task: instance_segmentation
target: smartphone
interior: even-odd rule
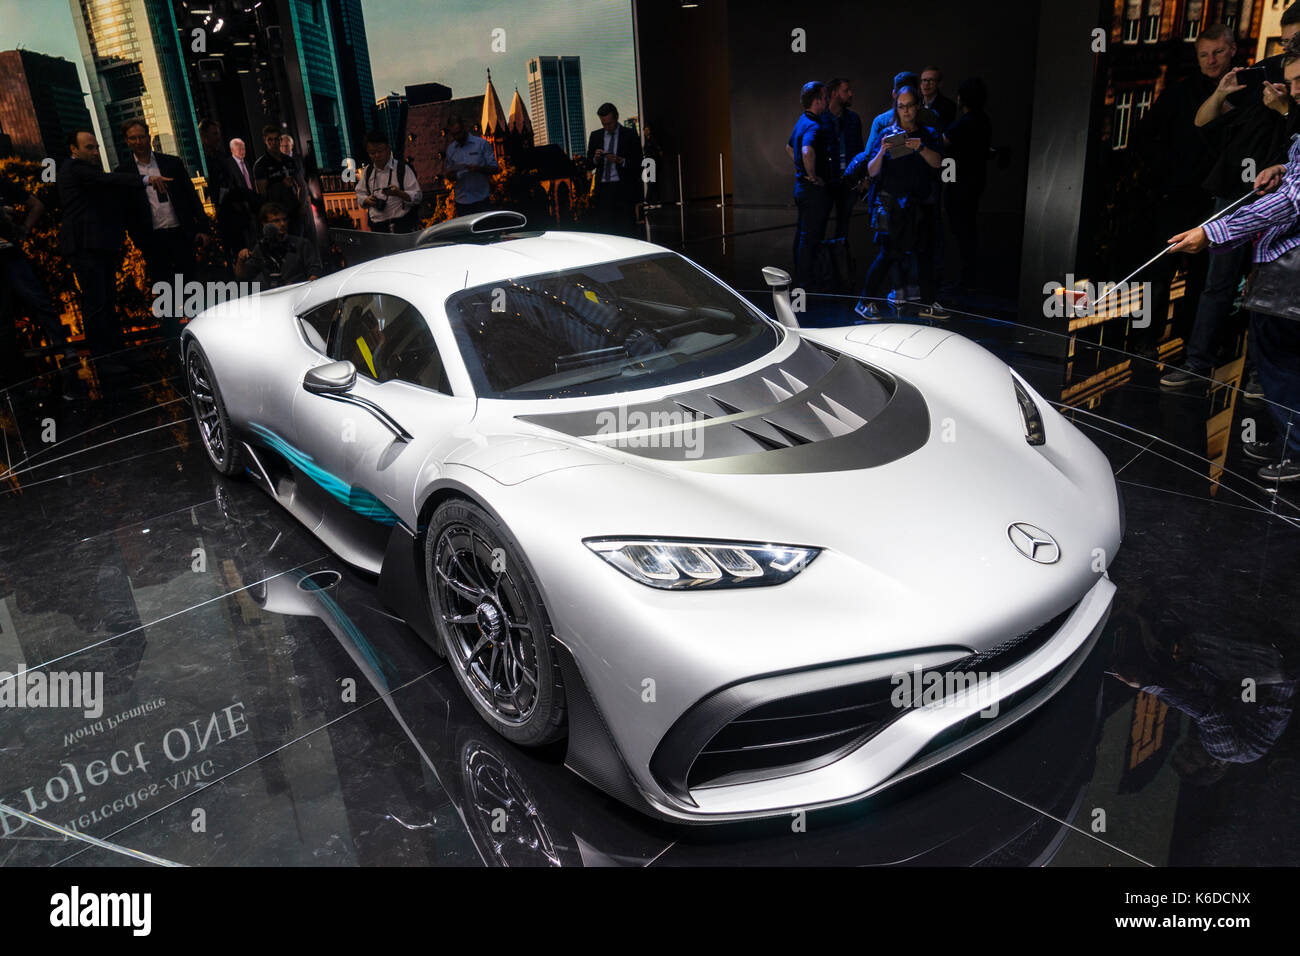
[[[1265,67],[1261,66],[1253,66],[1239,71],[1236,76],[1237,82],[1243,84],[1247,90],[1261,90],[1265,79],[1266,71]]]

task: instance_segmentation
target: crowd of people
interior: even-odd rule
[[[61,214],[59,249],[75,277],[83,317],[84,347],[95,357],[117,351],[126,345],[116,294],[128,236],[142,255],[148,289],[175,278],[256,283],[262,290],[314,278],[327,271],[319,251],[329,243],[318,232],[309,185],[316,172],[309,156],[296,156],[294,139],[276,124],[262,128],[262,153],[255,158],[242,138],[225,139],[220,123],[206,118],[198,123],[209,197],[216,219],[209,218],[183,159],[157,150],[146,121],[133,118],[120,128],[128,153],[113,171],[105,171],[94,131],[74,129],[67,136],[68,155],[57,165],[56,182]],[[0,176],[0,276],[4,279],[0,309],[0,384],[20,374],[14,319],[27,315],[57,361],[66,366],[77,359],[53,300],[22,244],[47,211],[39,199],[11,179]],[[619,124],[617,108],[606,102],[596,111],[601,127],[591,133],[587,153],[576,159],[593,174],[593,227],[616,234],[633,234],[641,187],[641,144],[636,132]],[[413,233],[421,229],[423,193],[414,167],[394,153],[385,133],[375,130],[365,137],[368,164],[356,172],[355,198],[374,232]],[[441,174],[452,194],[453,215],[463,216],[491,209],[492,181],[501,170],[492,143],[473,132],[461,116],[449,117]],[[159,316],[161,334],[167,338],[179,335],[182,316],[173,308]]]
[[[855,311],[864,318],[878,318],[890,298],[899,311],[914,302],[923,316],[947,316],[938,296],[942,266],[944,213],[956,239],[961,288],[973,289],[979,281],[977,211],[986,182],[986,168],[992,152],[992,126],[986,111],[987,91],[982,79],[972,77],[960,84],[955,101],[944,94],[942,70],[932,66],[919,72],[903,71],[894,76],[890,107],[874,117],[867,128],[852,108],[854,95],[849,78],[807,82],[800,92],[802,110],[786,146],[794,165],[794,194],[799,217],[794,246],[795,282],[810,291],[845,286],[853,279],[848,227],[859,202],[865,205],[878,251],[867,272]]]
[[[68,132],[67,154],[55,169],[60,210],[59,250],[75,277],[82,313],[86,349],[95,357],[115,351],[126,345],[117,302],[118,281],[128,235],[142,256],[148,286],[200,277],[251,280],[270,286],[313,277],[323,272],[312,229],[307,178],[311,173],[294,154],[294,140],[275,124],[263,128],[264,153],[253,162],[243,139],[224,140],[219,123],[206,119],[197,124],[205,157],[208,193],[216,212],[214,227],[182,158],[155,149],[149,127],[143,119],[131,119],[120,130],[128,151],[113,171],[104,171],[96,133],[84,128]],[[0,176],[0,205],[9,210],[26,209],[21,217],[7,211],[3,218],[4,243],[0,256],[6,289],[0,333],[8,373],[15,365],[14,317],[25,313],[62,362],[76,358],[49,293],[21,244],[47,211],[40,200],[12,180]],[[181,316],[175,308],[158,314],[163,337],[179,335]]]

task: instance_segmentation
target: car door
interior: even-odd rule
[[[346,393],[332,397],[299,390],[294,401],[295,431],[311,461],[306,464],[321,492],[326,517],[317,532],[351,562],[367,567],[381,559],[390,529],[397,520],[413,521],[412,496],[414,477],[436,443],[473,415],[473,399],[453,397],[440,353],[424,316],[407,300],[386,292],[349,292],[324,309],[302,317],[311,346],[322,354],[322,362],[347,360],[356,368],[356,382]]]

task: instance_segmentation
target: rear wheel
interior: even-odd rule
[[[191,341],[186,352],[186,371],[192,409],[204,447],[213,466],[220,473],[229,476],[239,474],[243,466],[223,400],[207,359],[198,343]]]
[[[479,506],[459,498],[441,503],[431,518],[425,542],[426,589],[432,616],[455,676],[480,715],[499,733],[516,744],[539,747],[565,736],[565,699],[559,670],[552,652],[550,624],[538,588],[517,544],[501,524]]]

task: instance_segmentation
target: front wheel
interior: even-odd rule
[[[455,676],[477,711],[498,733],[517,744],[536,747],[561,738],[565,732],[565,699],[559,669],[552,652],[550,623],[535,581],[514,539],[486,510],[460,498],[443,502],[432,515],[425,541],[425,578],[431,613]]]
[[[242,462],[223,400],[214,375],[204,353],[197,342],[191,341],[186,352],[186,372],[193,414],[205,449],[213,467],[223,475],[234,476],[242,470]]]

